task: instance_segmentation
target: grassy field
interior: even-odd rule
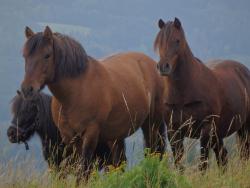
[[[149,188],[153,187],[160,188],[160,187],[179,188],[250,188],[250,161],[244,162],[240,161],[237,156],[230,157],[227,171],[223,174],[217,167],[215,160],[209,160],[211,161],[209,170],[203,176],[197,169],[198,160],[196,165],[185,166],[187,167],[183,175],[176,171],[169,160],[170,156],[166,155],[162,161],[158,161],[158,156],[152,155],[141,161],[141,162],[130,169],[123,171],[126,165],[125,164],[121,167],[116,169],[112,169],[107,173],[101,173],[97,171],[93,172],[88,182],[80,185],[79,187],[104,188]],[[21,163],[20,166],[14,167],[9,163],[0,167],[0,187],[22,187],[33,188],[38,187],[45,188],[43,187],[62,188],[75,187],[75,177],[72,175],[68,175],[67,179],[59,179],[57,175],[52,171],[39,172],[39,170],[34,167],[32,160],[28,160]]]

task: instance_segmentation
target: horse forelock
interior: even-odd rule
[[[154,49],[156,53],[162,54],[167,50],[168,46],[169,39],[173,36],[173,32],[175,32],[174,28],[174,24],[173,21],[168,21],[164,26],[158,33],[154,42]],[[180,31],[184,37],[184,32],[182,28],[180,28]]]
[[[21,96],[17,95],[11,100],[11,112],[14,116],[15,115],[17,114],[19,110],[22,110],[19,108],[22,108],[22,103],[23,101]]]
[[[167,22],[164,26],[158,33],[155,40],[154,44],[154,48],[155,52],[156,52],[160,53],[162,50],[166,50],[167,44],[172,31],[172,27],[171,27],[173,23],[174,22],[171,21]]]
[[[29,100],[25,100],[21,95],[18,95],[14,96],[10,103],[11,103],[11,111],[12,115],[19,115],[19,112],[27,111],[27,108],[31,107],[32,103],[33,102]]]
[[[29,56],[33,54],[36,50],[42,47],[42,45],[45,45],[45,41],[43,37],[43,33],[42,32],[38,32],[40,33],[37,33],[29,38],[26,42],[24,46],[23,51],[24,56]]]
[[[28,110],[27,108],[28,108],[35,104],[38,108],[39,110],[39,114],[38,112],[39,119],[41,119],[44,121],[51,121],[48,119],[52,118],[50,116],[50,104],[51,98],[50,96],[43,93],[37,93],[36,99],[35,99],[36,101],[27,100],[23,99],[23,97],[19,95],[16,95],[11,101],[11,112],[13,115],[17,115],[19,113],[17,112]]]

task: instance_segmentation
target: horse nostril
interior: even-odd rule
[[[160,69],[160,65],[158,64],[156,65],[158,70]]]
[[[165,69],[168,69],[170,67],[168,63],[165,64]]]

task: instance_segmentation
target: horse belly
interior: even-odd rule
[[[220,125],[218,125],[218,133],[222,137],[226,137],[230,135],[241,128],[241,127],[246,121],[248,117],[249,113],[249,100],[250,92],[249,94],[250,89],[248,85],[244,84],[244,82],[242,82],[242,78],[241,78],[236,74],[232,73],[230,77],[229,75],[231,74],[222,74],[221,76],[221,80],[224,90],[224,104],[223,108],[221,112],[220,123]]]
[[[243,104],[241,107],[237,105],[233,105],[229,106],[225,106],[222,111],[220,119],[219,124],[217,127],[217,133],[219,136],[224,138],[229,136],[235,132],[239,130],[246,121],[247,116],[246,115],[246,111],[243,106]],[[231,108],[234,107],[236,108]]]
[[[240,116],[241,115],[233,115],[233,114],[229,116],[225,118],[226,117],[222,118],[221,119],[220,123],[217,127],[217,134],[218,136],[223,138],[227,137],[231,135],[235,132],[240,129],[243,123],[242,124],[242,120]]]
[[[120,109],[117,109],[112,112],[109,117],[107,121],[102,125],[101,136],[103,139],[108,140],[123,139],[129,136],[135,132],[143,123],[147,117],[149,113],[149,108],[145,105],[139,106],[132,108],[127,107],[123,105],[122,105]]]

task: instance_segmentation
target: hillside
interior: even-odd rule
[[[240,61],[250,68],[250,13],[249,9],[250,5],[250,1],[246,0],[223,0],[219,1],[213,0],[191,0],[187,1],[177,0],[146,0],[128,0],[124,1],[110,0],[77,0],[73,1],[63,0],[27,0],[23,1],[17,0],[0,0],[0,34],[1,38],[0,47],[0,164],[8,163],[9,159],[13,161],[13,166],[16,167],[22,161],[26,161],[33,157],[35,165],[38,171],[42,173],[42,177],[47,168],[46,164],[42,159],[40,143],[37,137],[30,142],[31,151],[25,151],[24,146],[10,144],[6,136],[6,130],[10,123],[10,103],[23,78],[24,70],[24,61],[22,57],[22,46],[25,40],[24,35],[24,29],[26,25],[30,26],[34,31],[39,31],[43,30],[45,25],[49,25],[55,31],[70,35],[80,42],[84,47],[89,55],[98,58],[122,51],[140,51],[145,53],[157,60],[158,58],[153,51],[153,42],[158,30],[157,23],[159,18],[163,18],[166,21],[178,17],[182,21],[186,34],[187,39],[193,52],[196,56],[204,61],[215,58],[232,58]],[[142,157],[142,141],[141,136],[136,135],[127,142],[127,153],[129,157],[129,166],[137,163]],[[194,145],[193,150],[186,159],[188,163],[196,162],[197,150]],[[139,156],[132,154],[136,152]],[[202,183],[197,180],[197,184]],[[187,173],[187,179],[190,179]]]

